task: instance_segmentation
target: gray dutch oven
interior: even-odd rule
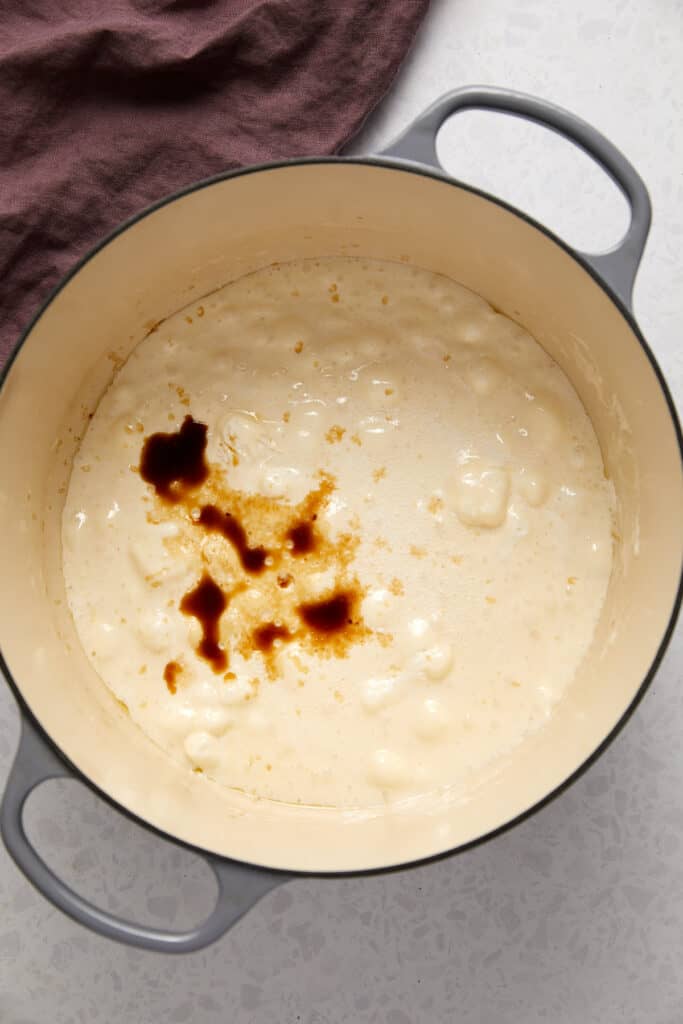
[[[12,857],[31,882],[59,908],[100,934],[143,948],[174,952],[197,950],[218,938],[268,890],[295,875],[382,871],[457,852],[518,822],[570,783],[611,741],[649,685],[671,635],[681,599],[683,548],[683,485],[680,429],[666,384],[631,312],[631,291],[650,225],[650,203],[643,182],[628,161],[597,131],[565,111],[532,97],[490,88],[466,88],[443,96],[382,153],[367,158],[298,160],[239,170],[196,184],[144,211],[105,240],[57,288],[29,326],[4,373],[0,395],[0,530],[4,586],[0,599],[2,666],[22,712],[22,737],[2,801],[2,835]],[[608,595],[592,647],[569,691],[546,726],[524,743],[502,772],[481,782],[473,799],[458,803],[445,799],[423,811],[395,806],[377,815],[256,801],[175,764],[144,737],[95,675],[80,646],[67,611],[61,569],[60,516],[76,442],[113,373],[112,358],[123,359],[152,324],[226,282],[273,261],[348,253],[410,262],[458,280],[529,330],[564,369],[591,415],[618,498],[617,549]],[[209,918],[192,931],[172,933],[121,920],[87,902],[56,877],[30,844],[21,821],[26,797],[39,783],[55,776],[76,777],[142,824],[203,854],[218,878],[218,901]],[[586,151],[611,176],[630,202],[631,223],[619,246],[598,256],[575,252],[535,221],[491,196],[449,178],[438,163],[435,135],[448,116],[469,108],[485,108],[527,118],[559,133]]]

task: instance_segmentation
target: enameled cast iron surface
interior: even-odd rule
[[[294,871],[323,872],[381,870],[462,849],[516,823],[569,784],[608,744],[641,698],[663,655],[680,604],[683,503],[680,431],[668,390],[629,310],[632,286],[650,223],[649,199],[637,173],[611,145],[583,122],[543,102],[501,90],[473,89],[455,92],[437,102],[382,155],[365,161],[304,161],[237,172],[191,188],[143,213],[106,240],[60,286],[30,325],[3,376],[0,398],[0,444],[3,486],[0,523],[14,500],[6,526],[4,565],[22,569],[22,582],[1,604],[3,668],[23,712],[22,741],[3,801],[2,830],[9,851],[26,874],[56,905],[99,932],[132,944],[178,952],[202,947],[222,934],[259,897]],[[53,626],[54,608],[42,595],[59,593],[58,509],[49,503],[68,479],[69,457],[54,465],[55,438],[65,454],[111,375],[110,351],[123,358],[152,321],[245,271],[274,260],[349,251],[352,244],[363,255],[393,258],[408,254],[412,263],[447,273],[517,319],[549,350],[573,380],[593,420],[622,505],[622,548],[592,659],[561,715],[502,780],[491,780],[468,808],[431,807],[428,813],[354,822],[295,811],[271,812],[210,791],[210,783],[181,779],[176,767],[147,773],[150,750],[106,700],[87,669],[65,619]],[[118,920],[87,903],[54,876],[28,842],[22,824],[23,803],[34,786],[55,775],[76,775],[146,826],[205,852],[219,879],[219,897],[213,914],[191,933],[167,933]],[[490,197],[444,178],[436,159],[435,136],[447,116],[472,106],[502,110],[538,121],[582,145],[610,173],[631,203],[632,221],[626,237],[612,253],[589,257],[574,253],[533,221]],[[177,240],[184,254],[162,266],[166,238]],[[19,435],[25,440],[21,465],[8,443]],[[31,517],[42,499],[40,531]],[[32,608],[32,635],[26,635],[28,608]]]

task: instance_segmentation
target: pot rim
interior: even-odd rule
[[[581,267],[606,294],[626,321],[649,361],[666,403],[674,430],[683,468],[683,434],[673,399],[662,371],[633,314],[626,304],[583,256],[535,218],[502,199],[431,167],[398,159],[370,155],[365,157],[351,156],[302,157],[254,164],[225,171],[189,184],[153,202],[129,217],[107,234],[79,259],[48,294],[19,337],[0,373],[0,394],[16,358],[29,339],[34,327],[66,285],[102,250],[119,236],[149,215],[181,198],[221,182],[251,174],[289,167],[326,164],[375,166],[430,178],[461,189],[490,202],[523,220],[561,248]],[[661,664],[671,639],[683,601],[683,560],[679,572],[679,583],[667,624],[649,669],[635,695],[609,733],[588,757],[564,780],[541,799],[508,821],[476,838],[452,848],[422,857],[385,866],[341,871],[320,871],[266,868],[256,863],[217,854],[200,846],[180,839],[148,822],[105,792],[70,760],[43,727],[28,704],[6,661],[0,643],[0,669],[17,703],[20,715],[67,766],[75,779],[82,783],[118,812],[148,831],[192,853],[226,863],[239,863],[286,877],[342,878],[385,874],[437,862],[480,845],[507,832],[547,806],[578,780],[599,758],[622,730],[647,692]]]

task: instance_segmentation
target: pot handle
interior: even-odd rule
[[[595,128],[565,109],[535,97],[511,90],[482,86],[472,86],[453,91],[438,99],[386,148],[377,155],[426,164],[445,173],[436,151],[437,134],[447,118],[463,110],[480,109],[506,113],[527,119],[556,132],[582,149],[606,172],[627,199],[630,209],[630,224],[623,238],[610,250],[598,254],[576,253],[607,285],[628,308],[632,309],[632,290],[649,231],[652,213],[648,192],[640,176],[624,155]]]
[[[56,876],[33,847],[25,831],[23,820],[25,801],[34,788],[49,779],[59,777],[77,778],[30,721],[23,715],[20,742],[9,776],[0,809],[0,831],[8,851],[19,868],[40,893],[70,917],[97,933],[130,946],[164,953],[185,953],[200,950],[220,938],[269,890],[291,877],[285,873],[265,870],[203,854],[204,858],[214,872],[218,885],[218,895],[214,910],[204,921],[191,930],[180,932],[157,929],[116,917],[97,907],[79,895]]]

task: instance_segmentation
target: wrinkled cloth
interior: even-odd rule
[[[429,0],[113,0],[107,3],[97,0],[9,0],[2,4],[0,52],[0,367],[38,306],[66,271],[101,237],[143,206],[193,181],[242,165],[281,158],[334,153],[353,135],[388,88],[425,13]]]

